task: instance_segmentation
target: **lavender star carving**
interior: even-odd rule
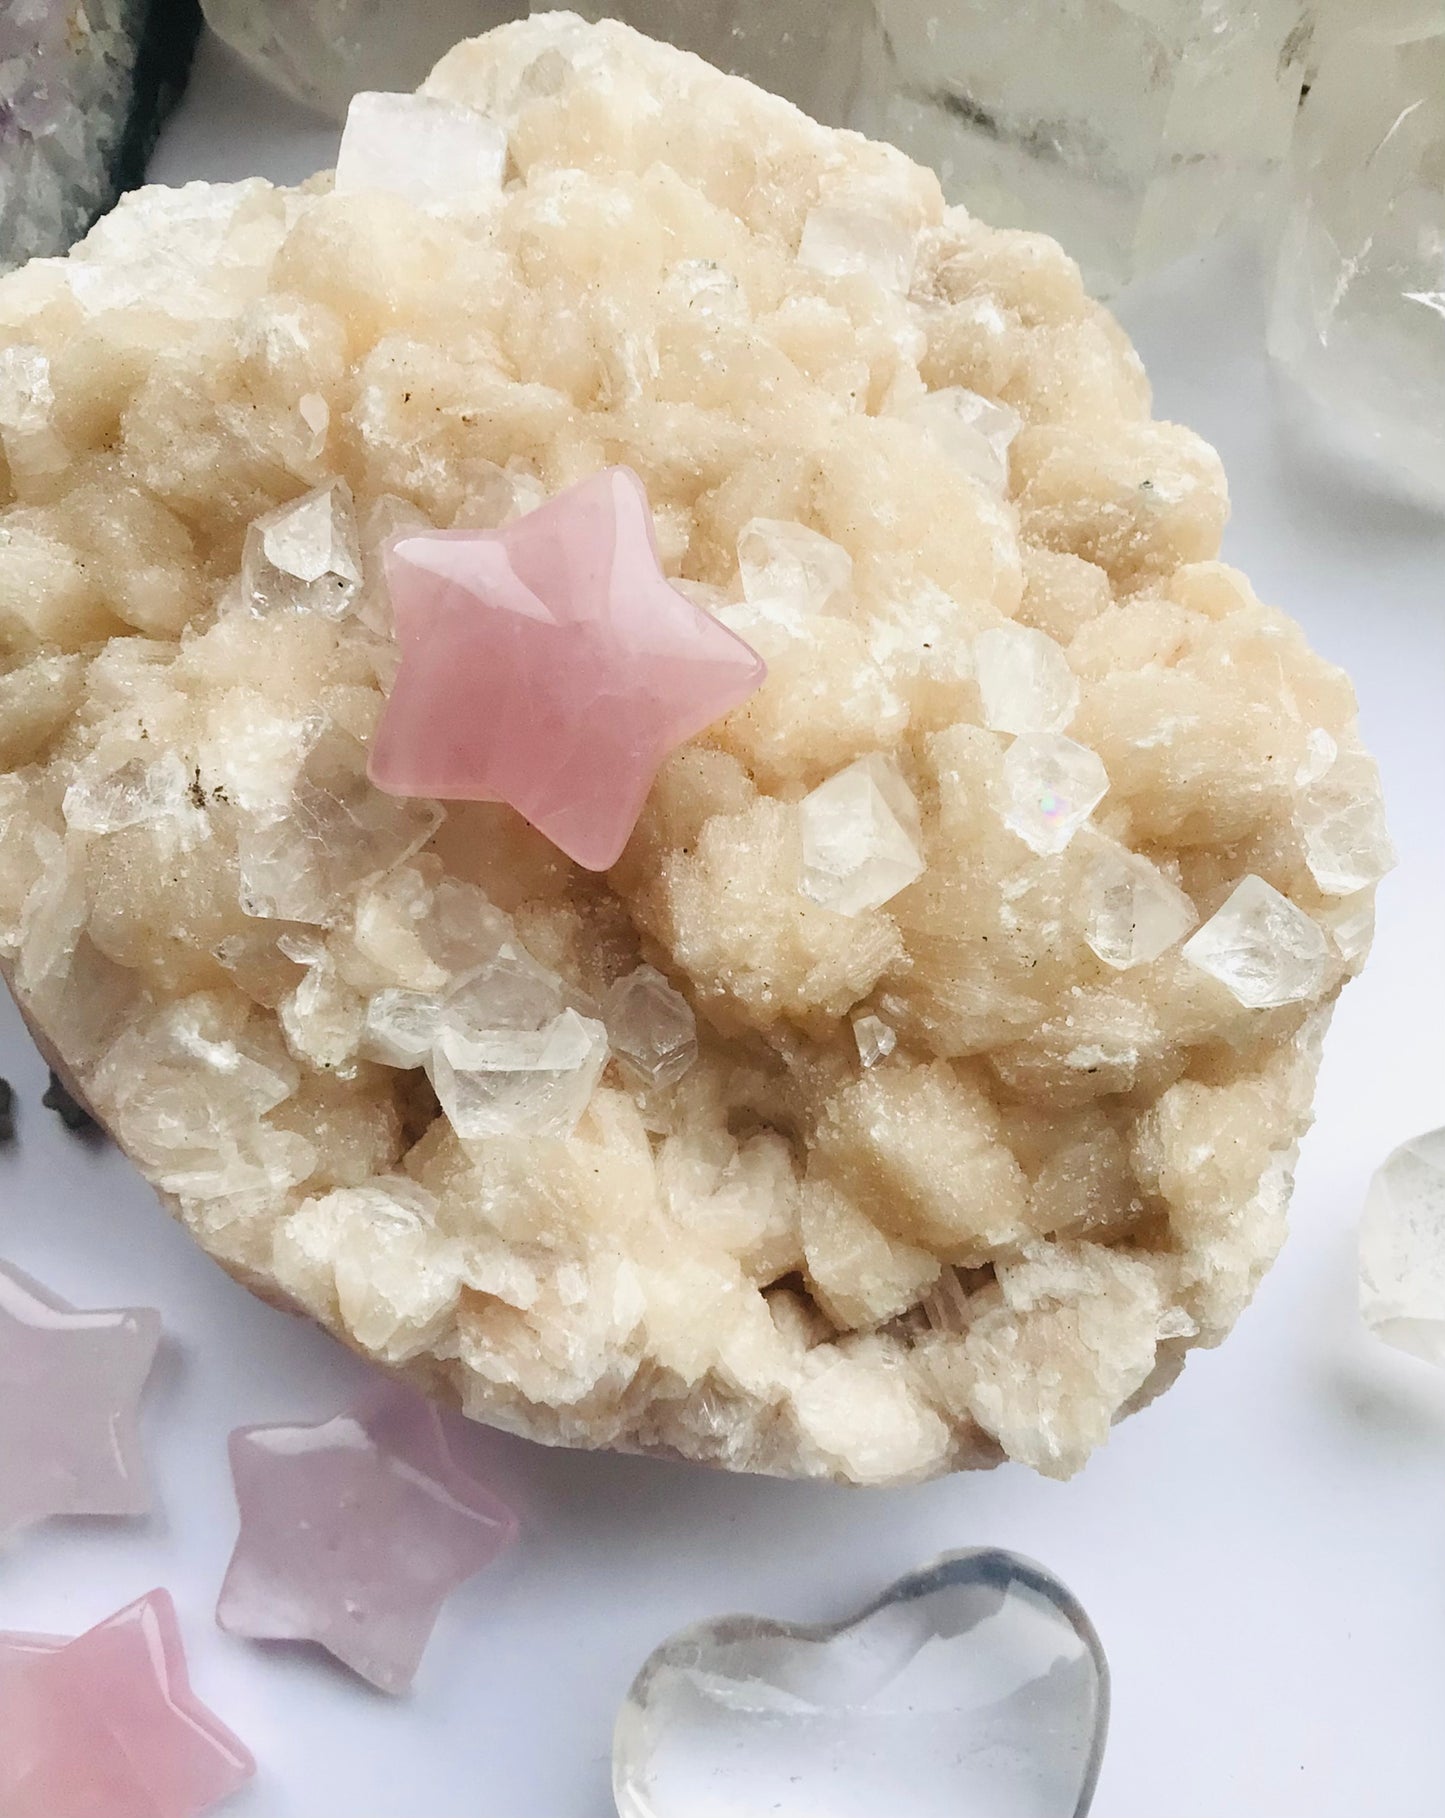
[[[506,802],[582,867],[604,871],[621,856],[663,757],[747,699],[765,679],[765,665],[750,646],[667,583],[659,563],[647,495],[635,472],[620,467],[603,470],[498,531],[427,532],[401,536],[387,550],[386,570],[402,661],[370,754],[369,775],[378,788],[399,795]]]
[[[445,1597],[496,1558],[515,1536],[516,1518],[490,1491],[458,1469],[434,1406],[411,1392],[390,1385],[361,1407],[316,1426],[261,1426],[238,1429],[230,1437],[230,1455],[242,1528],[220,1595],[216,1617],[224,1629],[253,1639],[312,1640],[382,1691],[398,1693],[410,1686]]]
[[[137,1432],[138,1404],[157,1350],[162,1327],[153,1309],[78,1312],[18,1271],[0,1265],[0,1537],[53,1515],[134,1515],[146,1512],[151,1502]]]
[[[174,1607],[167,1591],[155,1590],[76,1639],[0,1632],[0,1814],[5,1818],[196,1818],[252,1778],[256,1766],[246,1748],[192,1693]]]

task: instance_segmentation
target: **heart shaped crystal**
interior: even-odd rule
[[[879,1818],[1083,1818],[1091,1803],[1108,1724],[1108,1670],[1100,1642],[1085,1612],[1063,1585],[1039,1566],[1008,1552],[989,1549],[955,1553],[898,1580],[860,1614],[834,1626],[803,1626],[744,1616],[702,1622],[667,1639],[644,1664],[619,1715],[614,1744],[614,1793],[621,1818]]]

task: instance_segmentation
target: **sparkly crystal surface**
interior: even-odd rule
[[[1190,898],[1153,863],[1141,855],[1100,841],[1090,854],[1087,887],[1086,940],[1096,956],[1119,972],[1153,961],[1184,938],[1198,923],[1198,915]]]
[[[411,1683],[444,1600],[456,1587],[492,1562],[514,1538],[516,1519],[500,1500],[457,1466],[434,1406],[399,1386],[381,1391],[365,1405],[321,1424],[241,1428],[231,1435],[230,1454],[242,1527],[220,1596],[216,1619],[230,1632],[255,1638],[313,1641],[384,1692],[399,1693]]]
[[[580,865],[605,870],[621,856],[663,757],[754,693],[764,677],[764,664],[740,639],[668,585],[660,570],[647,496],[635,473],[616,467],[591,477],[500,531],[436,533],[402,538],[388,550],[387,569],[403,662],[371,750],[370,777],[393,794],[507,802]]]
[[[799,523],[757,517],[745,524],[738,540],[739,571],[745,600],[756,611],[793,621],[841,604],[851,586],[853,561],[840,545]]]
[[[973,656],[984,724],[993,730],[1014,734],[1063,731],[1073,717],[1079,698],[1079,687],[1064,652],[1053,638],[1030,627],[1010,625],[988,629],[974,640]]]
[[[1060,733],[1028,733],[1016,739],[1003,757],[1001,816],[1006,826],[1038,854],[1050,854],[1063,851],[1109,789],[1109,780],[1099,754]]]
[[[512,1135],[565,1137],[570,1134],[589,1102],[609,1052],[604,1025],[567,1008],[536,1029],[497,1027],[466,1034],[443,1023],[431,1056],[431,1078],[444,1114],[460,1138],[473,1140]]]
[[[675,1084],[696,1061],[698,1050],[696,1017],[687,1001],[654,966],[643,965],[615,982],[603,1002],[602,1015],[611,1047],[620,1060],[648,1085],[663,1087]]]
[[[1319,924],[1261,878],[1251,875],[1243,879],[1219,910],[1183,945],[1184,958],[1224,984],[1242,1004],[1250,1008],[1273,1007],[1310,998],[1321,989],[1330,967],[1328,944]]]
[[[420,204],[480,208],[499,197],[508,153],[503,129],[475,109],[421,95],[363,92],[352,99],[337,156],[335,183],[338,192],[386,191]]]
[[[866,1014],[852,1018],[853,1031],[861,1065],[866,1069],[873,1066],[893,1052],[897,1044],[896,1031],[884,1019],[872,1014]]]
[[[855,916],[885,904],[922,874],[920,811],[907,781],[893,759],[874,753],[857,760],[814,789],[799,806],[802,842],[802,893],[838,913]]]
[[[785,1818],[870,1818],[897,1810],[905,1786],[909,1817],[1081,1818],[1090,1808],[1108,1722],[1108,1675],[1102,1648],[1085,1613],[1062,1585],[1042,1568],[1007,1552],[981,1551],[947,1556],[932,1567],[900,1579],[857,1617],[832,1627],[803,1627],[749,1616],[703,1622],[664,1641],[641,1669],[619,1717],[614,1742],[614,1788],[619,1818],[753,1818],[764,1811]]]
[[[1409,1353],[1445,1367],[1445,1128],[1404,1143],[1390,1154],[1371,1179],[1359,1233],[1360,1307],[1365,1323],[1383,1340]]]
[[[1440,253],[1445,240],[1445,17],[1434,0],[1409,0],[1399,7],[1339,9],[1319,36],[1319,52],[1290,158],[1288,203],[1275,264],[1269,331],[1270,352],[1294,385],[1308,432],[1351,457],[1372,460],[1378,476],[1437,505],[1445,507],[1445,286]]]
[[[45,1635],[0,1633],[0,1811],[8,1818],[103,1818],[198,1818],[253,1778],[256,1767],[247,1749],[192,1692],[174,1606],[168,1592],[157,1589],[72,1641]]]
[[[901,416],[926,432],[959,468],[995,491],[1006,492],[1009,478],[1009,449],[1023,422],[1015,410],[961,386],[948,386],[930,391],[904,408]]]
[[[54,1515],[136,1515],[151,1506],[138,1433],[138,1406],[160,1339],[160,1317],[150,1309],[78,1312],[20,1273],[0,1265],[0,1536]]]
[[[828,277],[868,276],[885,291],[906,292],[912,279],[916,241],[906,222],[896,219],[883,197],[860,196],[822,203],[810,211],[805,220],[798,254],[801,264]]]
[[[343,618],[352,608],[361,580],[360,552],[351,491],[344,480],[335,480],[257,520],[248,530],[242,569],[241,600],[253,610],[264,612],[281,610],[314,611],[329,619]]]
[[[893,141],[940,172],[946,193],[986,220],[1053,233],[1081,263],[1093,287],[1109,289],[1198,245],[1255,201],[1285,154],[1306,71],[1307,21],[1299,0],[1154,0],[1148,5],[1117,4],[1112,0],[963,0],[943,10],[930,0],[878,0],[875,29],[863,36],[863,69],[850,123]]]

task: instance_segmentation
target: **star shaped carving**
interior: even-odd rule
[[[174,1607],[167,1591],[155,1590],[73,1641],[42,1635],[0,1633],[0,1813],[9,1818],[196,1818],[252,1778],[256,1766],[247,1750],[192,1693]]]
[[[635,472],[619,466],[601,471],[498,531],[411,532],[392,542],[386,556],[386,573],[401,656],[400,670],[371,748],[369,773],[374,785],[396,795],[507,803],[587,870],[606,870],[623,852],[663,758],[750,697],[765,678],[765,664],[740,638],[669,584],[660,567],[646,492]]]
[[[409,1390],[388,1386],[366,1405],[317,1426],[244,1427],[231,1434],[230,1455],[242,1527],[220,1596],[216,1619],[229,1631],[256,1639],[312,1640],[381,1690],[398,1694],[411,1683],[441,1607],[450,1592],[496,1558],[515,1535],[516,1519],[500,1500],[456,1466],[435,1407]]]
[[[137,1430],[139,1400],[158,1348],[160,1317],[150,1309],[78,1312],[18,1271],[0,1265],[0,1537],[53,1515],[133,1515],[145,1512],[150,1501]]]

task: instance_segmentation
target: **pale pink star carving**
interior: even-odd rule
[[[256,1766],[246,1748],[192,1693],[174,1607],[167,1591],[155,1590],[73,1641],[42,1635],[0,1633],[0,1813],[5,1818],[197,1818],[252,1778]]]
[[[378,788],[398,795],[507,803],[582,867],[604,871],[621,856],[663,758],[747,699],[765,679],[765,664],[739,637],[668,584],[660,567],[646,493],[636,473],[619,466],[598,473],[498,531],[412,532],[393,541],[386,554],[386,570],[402,663],[371,749],[369,775]]]
[[[411,1683],[440,1609],[451,1590],[493,1561],[515,1536],[516,1518],[490,1491],[461,1471],[454,1461],[434,1405],[408,1390],[387,1386],[369,1403],[317,1426],[246,1427],[231,1433],[230,1454],[242,1528],[219,1598],[217,1618],[223,1629],[257,1639],[307,1640],[317,1643],[379,1689],[397,1694]]]
[[[52,1515],[133,1515],[145,1512],[150,1500],[137,1431],[138,1404],[157,1350],[161,1328],[158,1314],[149,1309],[78,1312],[18,1271],[0,1265],[0,1537]]]

